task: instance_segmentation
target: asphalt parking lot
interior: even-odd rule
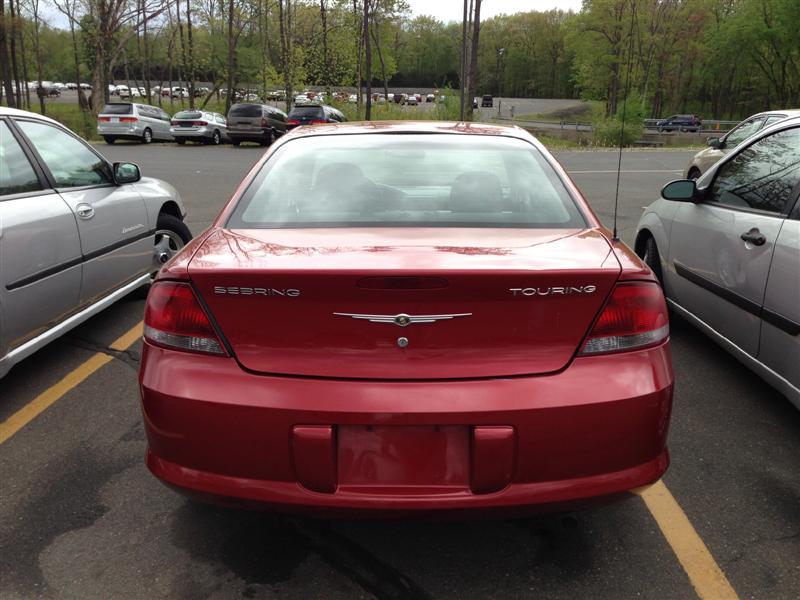
[[[800,597],[800,411],[683,321],[671,323],[676,387],[670,442],[673,463],[663,482],[678,505],[659,504],[659,497],[634,497],[622,503],[575,514],[526,519],[350,521],[317,521],[195,505],[158,484],[143,465],[145,439],[139,410],[136,377],[139,357],[138,326],[144,301],[130,296],[15,367],[0,383],[0,599],[55,598],[105,599],[350,598],[748,598],[787,599]],[[145,175],[166,179],[177,187],[189,209],[189,226],[195,234],[207,226],[263,149],[256,146],[226,147],[118,144],[98,147],[110,159],[137,162]],[[691,151],[634,151],[623,154],[619,226],[621,238],[630,243],[641,211],[665,182],[680,177]],[[565,152],[557,155],[607,226],[612,222],[617,159],[615,152]],[[11,426],[39,409],[41,413],[18,431]]]

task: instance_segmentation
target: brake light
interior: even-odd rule
[[[170,122],[171,126],[178,126],[179,122],[176,120],[171,120]]]
[[[287,122],[287,124],[296,125],[300,125],[300,121],[296,119],[289,119]]]
[[[260,124],[261,127],[264,128],[268,126],[268,122],[266,118],[262,118]]]
[[[123,123],[134,123],[138,122],[138,118],[136,117],[122,117],[118,120]]]
[[[328,122],[325,120],[317,119],[313,119],[309,122],[312,124],[325,124]]]
[[[205,121],[194,121],[193,124],[195,126],[201,127],[206,126],[209,124]]]
[[[185,283],[169,282],[156,282],[152,286],[147,298],[144,319],[144,338],[152,344],[172,349],[220,355],[226,354],[219,337],[190,285]]]
[[[616,352],[646,347],[660,343],[669,336],[668,313],[662,290],[658,284],[649,282],[619,283],[613,291],[611,297],[597,320],[580,353],[582,355]]]
[[[110,122],[112,118],[108,117],[98,117],[98,121],[103,122]]]

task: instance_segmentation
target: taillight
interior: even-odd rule
[[[260,124],[261,127],[263,128],[268,127],[268,122],[266,118],[262,118]]]
[[[613,291],[611,297],[597,320],[580,353],[584,355],[624,351],[658,344],[667,338],[669,334],[668,313],[662,290],[656,283],[644,282],[619,283]]]
[[[312,119],[310,122],[310,124],[326,124],[327,122],[326,120],[318,119]]]
[[[226,354],[219,337],[190,285],[185,283],[169,282],[157,282],[152,285],[146,301],[144,320],[144,336],[146,340],[156,345],[173,349],[221,355]]]
[[[118,122],[127,123],[134,123],[138,122],[138,118],[136,117],[121,117]]]
[[[300,121],[296,119],[289,119],[287,122],[287,124],[296,125],[300,125]]]
[[[193,124],[195,126],[201,127],[206,126],[209,124],[205,121],[194,121]]]
[[[103,122],[110,122],[112,118],[108,117],[98,117],[98,121]]]
[[[178,126],[179,124],[180,123],[176,120],[171,120],[170,122],[171,126]]]

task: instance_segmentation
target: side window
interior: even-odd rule
[[[765,122],[764,127],[770,126],[771,125],[786,118],[786,116],[784,115],[772,115],[767,118]]]
[[[27,157],[5,122],[0,121],[0,196],[35,191],[42,189],[36,174]]]
[[[800,127],[777,132],[751,145],[736,155],[719,169],[711,188],[711,201],[717,203],[733,207],[782,213],[795,196],[800,178]]]
[[[752,135],[761,129],[764,119],[763,117],[758,117],[752,119],[746,120],[729,133],[725,140],[725,144],[727,148],[733,148]]]
[[[161,109],[158,109],[159,118],[162,120],[169,122],[170,121],[170,117],[166,112]]]
[[[77,187],[111,183],[112,179],[107,163],[90,149],[86,144],[59,128],[45,123],[26,121],[16,121],[19,127],[30,141],[53,176],[57,187]]]

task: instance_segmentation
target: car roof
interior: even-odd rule
[[[343,123],[323,125],[310,128],[298,128],[291,133],[292,136],[311,135],[371,134],[390,133],[409,134],[413,133],[426,134],[456,134],[496,136],[512,137],[528,141],[535,140],[534,136],[518,126],[510,126],[469,122],[410,121],[384,121],[366,122],[351,121]]]
[[[4,107],[0,107],[0,117],[5,116],[14,116],[34,118],[64,127],[64,125],[53,119],[40,114],[22,110]]]
[[[780,115],[784,115],[787,117],[800,116],[800,109],[787,109],[783,110],[776,110],[764,111],[746,118],[748,119],[760,116]]]

